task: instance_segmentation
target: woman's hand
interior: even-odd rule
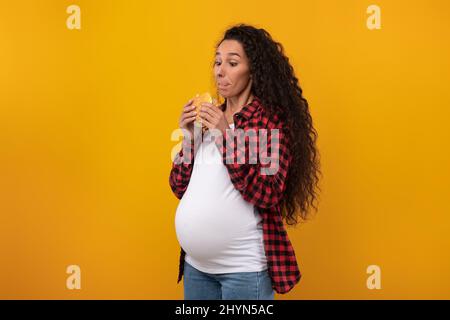
[[[230,128],[223,112],[221,109],[211,103],[204,102],[201,107],[199,116],[202,120],[202,123],[209,129],[216,129],[220,130],[225,135],[225,130]]]
[[[187,104],[185,104],[182,110],[179,121],[179,127],[182,129],[188,130],[191,134],[190,138],[193,139],[194,137],[194,121],[196,117],[195,105],[192,105],[194,99],[190,99]]]

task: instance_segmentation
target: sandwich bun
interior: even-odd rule
[[[195,122],[194,120],[194,125],[198,127],[204,127],[201,120],[200,116],[200,112],[201,104],[205,102],[212,103],[216,104],[215,103],[215,99],[213,99],[210,93],[206,92],[207,93],[197,94],[196,95],[193,99],[192,105],[196,106],[195,107],[195,111],[197,112]]]

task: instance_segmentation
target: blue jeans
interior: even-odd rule
[[[242,272],[215,274],[205,273],[195,268],[184,260],[184,299],[187,300],[274,300],[274,292],[269,274],[267,269],[259,272]]]

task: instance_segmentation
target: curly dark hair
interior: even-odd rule
[[[239,24],[228,29],[217,45],[216,49],[224,40],[236,40],[241,44],[249,60],[251,74],[253,81],[251,90],[253,94],[260,99],[268,114],[276,113],[281,120],[285,123],[289,132],[289,138],[292,156],[292,161],[288,174],[285,192],[280,204],[282,209],[282,217],[288,225],[297,225],[299,216],[302,221],[306,221],[313,207],[317,212],[318,185],[320,172],[319,152],[316,147],[317,133],[314,127],[307,100],[302,96],[302,89],[281,43],[274,41],[269,33],[263,29],[244,24]]]

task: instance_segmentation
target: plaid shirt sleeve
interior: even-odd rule
[[[245,200],[260,208],[270,208],[277,205],[280,201],[286,186],[286,181],[289,164],[291,160],[291,156],[288,147],[287,135],[282,127],[274,129],[259,129],[251,134],[244,130],[237,133],[227,129],[225,133],[221,137],[217,137],[215,141],[217,146],[222,153],[224,163],[229,173],[232,182],[235,187],[242,195]],[[237,138],[237,143],[234,143],[235,137]]]
[[[169,183],[172,190],[175,195],[178,199],[181,199],[188,186],[192,172],[193,168],[194,158],[194,143],[192,139],[183,139],[182,148],[176,155],[173,161],[171,170],[169,178]]]

